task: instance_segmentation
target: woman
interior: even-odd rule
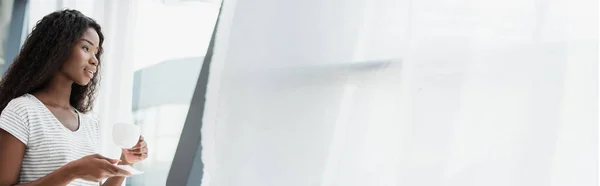
[[[25,42],[20,52],[0,83],[0,156],[0,186],[75,185],[98,185],[101,180],[108,178],[104,185],[120,185],[130,173],[118,168],[115,164],[129,165],[145,159],[147,155],[147,146],[141,136],[138,144],[130,149],[123,149],[120,160],[109,159],[98,154],[100,146],[100,139],[98,121],[86,114],[92,109],[96,88],[104,38],[99,25],[92,19],[75,10],[64,10],[49,14],[39,21]]]

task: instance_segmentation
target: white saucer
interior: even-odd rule
[[[128,165],[114,165],[116,166],[126,171],[127,171],[133,175],[138,175],[144,173],[143,171],[140,171]]]

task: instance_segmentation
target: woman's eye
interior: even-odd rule
[[[90,47],[86,46],[81,47],[86,51],[90,52],[89,51],[89,48]]]

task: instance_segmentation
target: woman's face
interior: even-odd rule
[[[98,63],[98,59],[96,59],[96,55],[98,51],[99,40],[99,36],[96,31],[92,28],[88,28],[83,34],[80,39],[73,47],[70,56],[64,64],[61,70],[67,77],[79,85],[84,86],[88,84],[92,78],[93,79],[97,72]]]

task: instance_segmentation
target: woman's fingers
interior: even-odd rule
[[[118,170],[112,175],[115,176],[125,176],[125,177],[133,175],[131,173],[127,171],[117,167]]]
[[[99,154],[94,154],[93,157],[96,157],[94,158],[105,160],[112,164],[114,164],[119,162],[122,160],[113,159],[105,157]]]
[[[138,144],[135,144],[137,145],[129,149],[128,150],[132,151],[147,147],[147,143],[145,141],[142,141],[138,142]]]
[[[137,158],[139,158],[139,160],[143,160],[147,158],[148,154],[149,153],[134,153],[133,155]]]
[[[108,175],[109,177],[116,176],[129,176],[132,174],[127,171],[120,168],[112,164],[105,164],[104,169],[109,175]]]
[[[146,148],[142,148],[144,149],[140,149],[133,151],[131,151],[131,153],[136,154],[141,154],[149,152],[148,151],[148,149]]]
[[[127,152],[130,153],[135,153],[133,154],[138,153],[146,153],[148,152],[148,148],[146,147],[142,148],[136,149],[128,149]]]
[[[143,136],[140,136],[138,143],[133,147],[129,149],[123,149],[123,153],[126,155],[129,162],[135,162],[143,160],[147,158],[148,150],[146,140],[145,142]]]

